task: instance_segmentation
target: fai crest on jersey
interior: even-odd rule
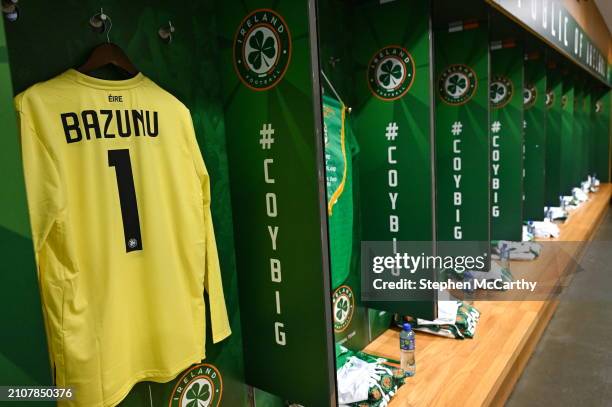
[[[536,87],[532,84],[531,83],[527,83],[524,88],[523,93],[523,98],[524,108],[527,109],[531,108],[535,103],[537,99],[537,91]]]
[[[413,83],[415,74],[415,68],[414,61],[411,55],[405,48],[398,46],[388,46],[381,49],[375,53],[368,64],[367,75],[368,84],[372,93],[381,100],[394,100],[400,98],[409,90]]]
[[[292,47],[290,31],[281,15],[270,9],[258,9],[246,16],[239,26],[234,39],[233,50],[234,67],[238,76],[244,85],[255,91],[263,91],[273,88],[281,81],[289,65]]]
[[[219,406],[222,396],[223,389],[222,378],[219,372],[215,366],[208,364],[197,364],[188,369],[181,375],[172,391],[168,407],[215,407]]]
[[[468,66],[460,64],[456,64],[448,67],[443,71],[438,81],[438,92],[441,99],[448,104],[453,105],[461,105],[469,101],[475,94],[477,87],[477,77],[474,71]]]
[[[545,104],[547,108],[551,108],[554,104],[555,99],[555,95],[553,91],[552,90],[548,90],[545,96]]]
[[[513,91],[514,91],[512,82],[508,78],[504,76],[499,75],[494,77],[490,85],[490,100],[492,108],[501,108],[509,103],[513,95]]]
[[[337,333],[344,331],[349,325],[352,319],[354,308],[354,297],[352,289],[348,285],[344,285],[337,288],[334,292],[332,297],[334,318],[334,331]]]

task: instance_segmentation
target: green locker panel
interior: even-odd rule
[[[431,111],[431,76],[429,15],[431,6],[428,0],[402,1],[383,3],[371,1],[355,6],[353,11],[352,42],[354,101],[354,131],[360,147],[360,202],[362,221],[362,241],[388,242],[390,251],[402,252],[402,242],[431,242],[433,238],[433,221]],[[435,318],[435,291],[423,292],[424,301],[372,301],[367,304],[372,308],[413,315],[428,319]],[[433,278],[432,272],[423,270],[422,274],[402,274],[403,278]],[[428,251],[434,247],[427,243]]]
[[[525,82],[523,92],[525,153],[524,170],[525,168],[523,221],[536,221],[543,220],[545,203],[546,167],[547,119],[546,96],[547,92],[546,71],[545,63],[542,53],[538,51],[526,56],[524,78]]]
[[[610,91],[606,88],[597,88],[594,94],[594,104],[591,115],[593,126],[594,151],[593,155],[594,167],[594,172],[599,179],[603,182],[610,182],[610,112],[611,108],[610,103]]]
[[[324,170],[322,106],[319,79],[311,74],[318,69],[318,48],[315,32],[317,26],[313,0],[249,0],[229,7],[227,2],[217,1],[217,25],[214,31],[220,40],[221,48],[217,61],[221,74],[230,178],[241,308],[246,382],[263,390],[307,406],[327,406],[335,392],[329,267]],[[299,374],[283,374],[294,361],[302,361]]]
[[[584,81],[580,74],[576,74],[574,82],[573,124],[572,144],[574,148],[572,160],[572,174],[571,172],[572,187],[580,187],[580,182],[584,180],[582,174],[585,163],[585,140],[583,114],[584,88]]]
[[[545,177],[545,200],[546,206],[559,206],[559,197],[562,193],[561,186],[561,152],[562,130],[561,122],[562,108],[561,104],[562,96],[562,76],[561,69],[555,64],[548,62],[546,72],[547,88],[545,97],[546,119],[546,133],[547,131],[546,144]]]
[[[435,32],[435,107],[436,185],[436,207],[437,237],[439,241],[462,241],[481,242],[473,246],[474,256],[487,251],[490,238],[490,150],[489,127],[489,59],[487,27],[471,25],[450,28]]]
[[[591,154],[593,136],[591,110],[591,82],[587,79],[583,90],[582,111],[582,119],[583,125],[582,134],[584,150],[583,153],[583,161],[581,171],[581,180],[583,181],[587,179],[587,177],[593,173]]]
[[[493,240],[499,240],[522,241],[523,179],[523,100],[522,96],[523,82],[523,47],[511,42],[493,42],[491,49],[491,69],[490,92],[491,122],[490,132],[491,142],[491,236]]]
[[[559,172],[560,178],[560,193],[564,195],[571,195],[572,188],[576,186],[575,181],[575,173],[577,153],[576,141],[577,139],[574,126],[575,84],[575,77],[571,75],[569,70],[564,70],[562,78],[561,115],[561,141],[560,168]]]

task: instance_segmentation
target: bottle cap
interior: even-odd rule
[[[408,331],[410,331],[412,328],[410,323],[404,323],[403,326],[403,330]]]

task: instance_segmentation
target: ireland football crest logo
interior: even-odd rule
[[[233,51],[234,67],[239,78],[249,88],[256,91],[263,91],[274,87],[283,77],[289,64],[291,56],[291,38],[289,29],[282,17],[273,10],[265,9],[259,9],[250,13],[241,23],[234,38]]]
[[[184,372],[177,381],[176,385],[172,391],[168,407],[215,407],[219,406],[222,396],[223,388],[221,376],[217,368],[209,364],[199,364],[193,366]]]
[[[367,73],[367,79],[371,92],[380,99],[385,100],[395,100],[401,97],[409,90],[413,83],[415,72],[414,61],[406,49],[398,46],[387,46],[376,52],[369,62]]]
[[[473,70],[468,66],[460,64],[448,66],[442,73],[438,81],[438,92],[441,99],[448,104],[453,105],[461,105],[469,101],[475,94],[477,87],[477,77]]]
[[[492,108],[500,108],[508,104],[512,97],[513,93],[513,85],[511,81],[507,78],[503,76],[494,76],[492,81],[490,85],[490,100]]]
[[[337,288],[334,292],[332,297],[334,318],[334,331],[337,333],[344,331],[349,325],[353,316],[354,306],[354,298],[353,293],[350,287],[346,285],[344,285]]]
[[[537,98],[537,90],[533,84],[529,83],[527,83],[523,91],[523,99],[524,107],[527,109],[531,108],[535,103]]]
[[[545,104],[547,108],[551,108],[554,104],[555,96],[553,91],[552,90],[548,90],[545,97]]]

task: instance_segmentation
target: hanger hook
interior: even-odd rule
[[[103,9],[101,6],[100,13],[100,17],[103,21],[104,22],[108,21],[108,29],[106,29],[107,44],[108,43],[110,43],[110,32],[112,29],[113,24],[112,23],[112,19],[108,15],[104,13]]]
[[[14,22],[19,18],[19,13],[18,0],[1,0],[1,6],[2,12],[6,20],[10,22]]]
[[[175,31],[175,28],[170,20],[168,21],[168,25],[167,27],[163,27],[158,30],[158,34],[162,40],[166,41],[169,45],[172,41],[172,35]]]
[[[105,13],[101,6],[100,12],[91,17],[89,22],[92,28],[101,33],[106,33],[107,42],[110,43],[110,32],[112,28],[112,20],[110,16]]]

